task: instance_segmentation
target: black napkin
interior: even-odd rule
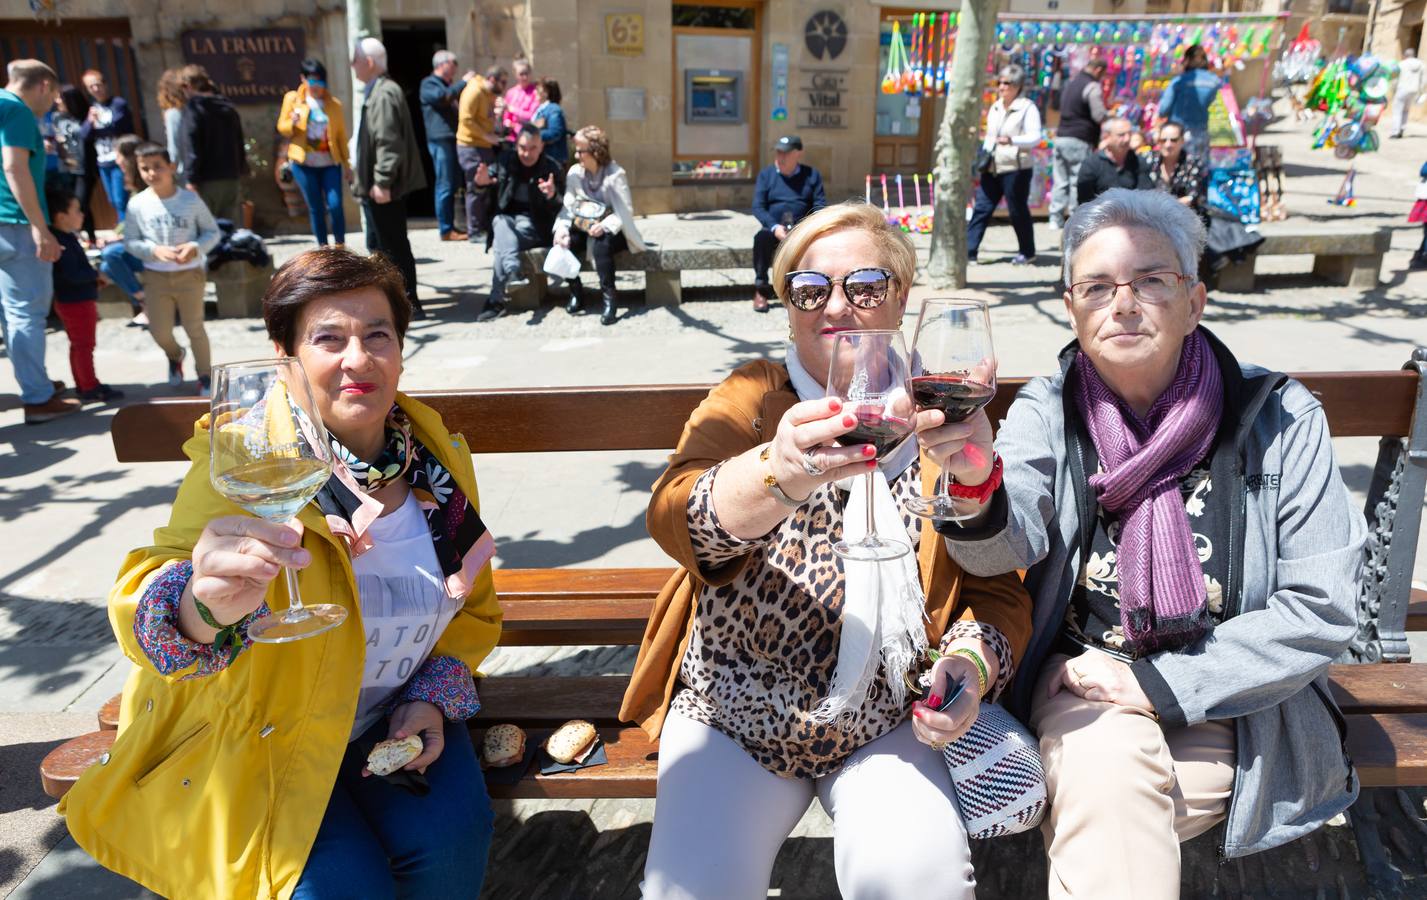
[[[584,762],[573,761],[568,764],[558,762],[552,759],[542,745],[539,749],[540,774],[548,775],[579,770],[583,768],[607,764],[608,760],[602,737],[597,736],[594,750],[587,755]]]
[[[513,785],[519,782],[528,770],[539,749],[539,745],[535,741],[527,740],[523,756],[519,761],[508,766],[498,767],[486,767],[483,771],[487,785]]]
[[[425,775],[414,770],[400,769],[386,775],[378,775],[374,772],[371,777],[381,778],[390,784],[401,788],[417,796],[427,796],[430,792],[430,785]],[[380,740],[374,737],[368,732],[353,742],[361,754],[363,761],[369,756],[372,750]]]

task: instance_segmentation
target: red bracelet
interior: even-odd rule
[[[1003,469],[1002,458],[996,455],[990,475],[984,482],[978,485],[970,486],[957,483],[953,480],[948,485],[948,492],[952,497],[975,500],[979,503],[985,503],[1001,485]]]

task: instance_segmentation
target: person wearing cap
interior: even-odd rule
[[[803,143],[798,135],[784,135],[775,144],[775,162],[761,171],[755,185],[753,214],[762,226],[755,236],[753,247],[755,282],[754,311],[766,312],[770,309],[768,297],[775,295],[767,277],[775,252],[794,224],[827,204],[822,178],[817,169],[802,163]]]

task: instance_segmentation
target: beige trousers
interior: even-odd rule
[[[1212,721],[1166,732],[1149,713],[1116,704],[1085,700],[1065,690],[1046,698],[1046,673],[1034,691],[1030,727],[1038,734],[1045,767],[1050,808],[1041,828],[1049,859],[1049,897],[1092,898],[1096,900],[1178,898],[1180,887],[1179,843],[1203,833],[1225,818],[1235,772],[1235,736],[1231,721]],[[1064,657],[1053,657],[1045,665],[1047,674]]]
[[[172,335],[177,311],[193,352],[196,371],[199,376],[209,375],[211,367],[209,342],[204,325],[204,298],[207,278],[202,268],[173,272],[146,270],[144,274],[145,298],[151,336],[164,351],[170,361],[180,360],[183,350]]]

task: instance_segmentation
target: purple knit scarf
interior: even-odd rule
[[[1220,422],[1223,404],[1221,373],[1208,343],[1197,330],[1185,338],[1175,378],[1142,420],[1106,385],[1083,350],[1076,357],[1079,379],[1078,403],[1104,470],[1088,479],[1101,507],[1121,517],[1120,541],[1117,553],[1121,616],[1126,638],[1140,651],[1188,643],[1207,631],[1206,586],[1178,482],[1209,452]]]

